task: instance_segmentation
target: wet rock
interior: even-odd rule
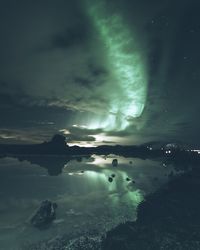
[[[52,202],[48,200],[43,200],[39,208],[36,212],[34,216],[32,217],[30,222],[33,226],[38,228],[41,229],[47,228],[56,217],[56,212],[57,204]]]
[[[118,165],[118,160],[117,159],[113,159],[112,164],[113,167],[117,167]]]
[[[109,182],[113,182],[113,178],[111,177],[109,177],[108,180]]]

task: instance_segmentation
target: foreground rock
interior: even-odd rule
[[[56,217],[56,212],[57,204],[52,202],[48,200],[44,200],[46,201],[42,201],[41,205],[38,210],[37,210],[35,214],[31,219],[31,221],[30,221],[33,226],[39,228],[39,229],[43,229],[47,228]]]
[[[144,202],[139,205],[138,212],[138,218],[136,222],[127,222],[108,232],[102,244],[102,250],[108,250],[112,249],[119,250],[195,250],[200,250],[200,191],[200,169],[193,169],[193,170],[181,176],[175,178],[161,190],[149,196]]]
[[[113,159],[112,164],[113,167],[117,167],[118,165],[118,160],[117,159]]]

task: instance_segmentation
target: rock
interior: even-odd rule
[[[65,147],[66,145],[65,139],[66,140],[65,136],[64,136],[60,134],[55,134],[57,135],[54,135],[49,143],[53,144],[58,147]]]
[[[38,229],[43,229],[49,226],[52,221],[56,218],[56,212],[57,204],[52,202],[48,200],[43,200],[39,208],[36,212],[34,216],[31,219],[30,223],[35,227],[40,228]]]
[[[118,165],[118,160],[117,159],[113,159],[112,164],[113,167],[117,167]]]
[[[112,182],[113,180],[112,176],[111,178],[110,176],[108,179],[109,182]]]

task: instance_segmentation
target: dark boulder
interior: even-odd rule
[[[113,178],[111,177],[109,177],[108,180],[109,182],[113,182]]]
[[[38,228],[41,229],[47,228],[56,217],[56,212],[57,204],[52,202],[48,200],[43,200],[39,208],[31,219],[31,221],[30,221],[33,226]]]
[[[117,167],[118,165],[118,160],[117,159],[113,159],[112,164],[113,167]]]

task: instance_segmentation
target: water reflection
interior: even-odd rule
[[[82,156],[70,158],[68,157],[46,156],[22,156],[18,159],[10,158],[6,158],[0,159],[0,196],[1,200],[0,207],[0,246],[5,247],[2,249],[11,249],[24,243],[28,244],[55,237],[57,235],[61,235],[65,234],[68,239],[77,237],[88,231],[95,233],[103,233],[122,222],[136,219],[136,209],[139,203],[144,199],[145,195],[156,190],[161,185],[167,181],[168,175],[172,169],[171,167],[164,168],[160,162],[120,157],[112,155],[106,157],[93,155],[89,157]],[[31,227],[29,223],[30,217],[38,207],[41,201],[46,199],[50,199],[58,204],[57,214],[57,218],[49,229],[45,231],[40,231]],[[112,166],[113,159],[118,159],[118,164],[117,168]],[[108,180],[112,177],[112,183]]]

